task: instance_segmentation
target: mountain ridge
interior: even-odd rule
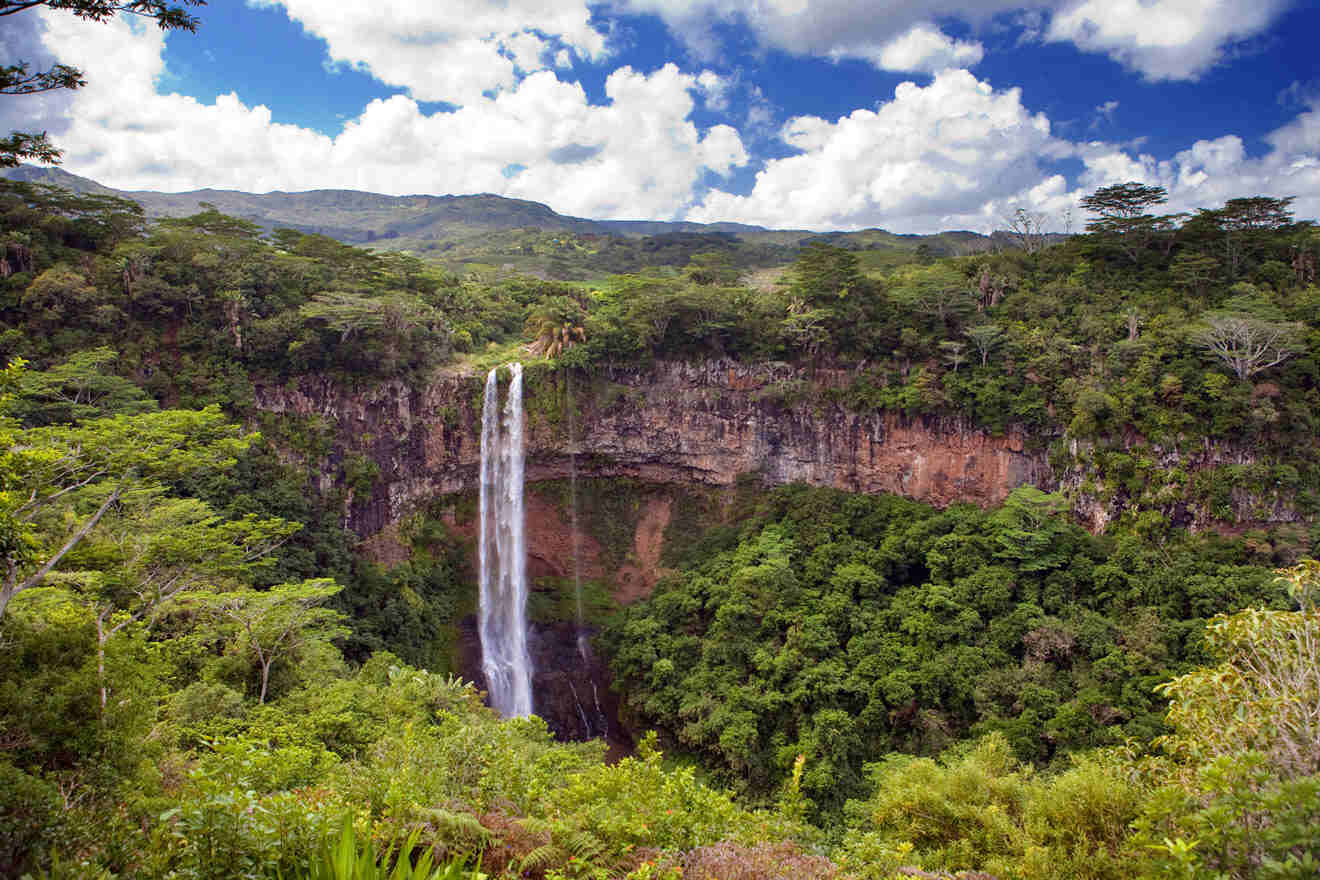
[[[218,210],[271,227],[278,225],[328,234],[308,227],[329,227],[356,234],[356,243],[391,237],[390,232],[431,232],[450,231],[439,222],[462,211],[463,226],[511,229],[532,226],[591,234],[615,234],[633,237],[679,232],[770,233],[800,237],[820,234],[807,229],[778,229],[728,222],[707,224],[690,221],[596,220],[561,214],[545,203],[487,193],[390,195],[350,189],[320,189],[294,192],[279,190],[263,193],[211,188],[172,193],[147,190],[120,190],[60,169],[22,166],[4,171],[4,177],[22,182],[51,184],[75,191],[128,198],[141,204],[149,217],[182,217],[198,211],[202,202],[214,204]],[[330,223],[310,224],[295,212],[299,209],[364,212],[387,211],[390,217],[368,216],[361,221],[386,221],[372,238],[356,227]]]
[[[139,202],[151,218],[183,217],[199,211],[202,203],[214,204],[218,210],[271,228],[282,226],[329,235],[351,244],[372,243],[408,234],[422,240],[448,240],[461,230],[536,228],[637,238],[671,234],[731,234],[748,243],[793,244],[808,238],[846,239],[883,237],[893,242],[918,242],[950,237],[987,241],[995,237],[967,230],[948,230],[933,234],[895,233],[877,227],[851,231],[774,228],[728,221],[712,222],[582,218],[559,213],[545,203],[488,193],[391,195],[343,188],[258,193],[210,187],[173,194],[150,190],[120,190],[58,168],[25,165],[0,171],[0,175],[11,180],[60,186],[73,191],[115,196]],[[298,210],[351,213],[355,223],[307,222]]]

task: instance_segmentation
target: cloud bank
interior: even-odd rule
[[[67,168],[115,187],[177,191],[206,186],[262,191],[345,187],[392,194],[489,192],[550,202],[562,213],[666,220],[682,214],[705,174],[723,175],[749,160],[736,129],[720,124],[701,130],[690,120],[696,94],[715,88],[669,64],[649,74],[619,67],[605,81],[606,104],[590,104],[580,84],[561,81],[551,69],[535,72],[495,96],[477,98],[450,112],[423,113],[415,99],[400,95],[373,101],[335,137],[275,121],[266,106],[249,107],[233,92],[208,105],[186,96],[158,93],[154,84],[163,72],[163,34],[121,20],[96,26],[62,14],[46,13],[46,41],[85,72],[90,85],[73,96],[70,127],[61,138]]]
[[[463,104],[478,100],[486,93],[513,89],[522,75],[568,65],[574,56],[600,61],[606,54],[606,35],[591,24],[587,4],[576,0],[506,0],[497,4],[479,0],[375,0],[369,3],[316,0],[248,0],[254,7],[281,8],[308,32],[325,40],[330,60],[363,69],[385,84],[404,87],[417,100]]]

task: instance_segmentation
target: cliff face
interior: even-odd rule
[[[788,364],[744,364],[729,360],[659,362],[646,368],[620,369],[587,380],[529,366],[526,380],[528,483],[566,480],[574,467],[580,479],[626,478],[657,486],[731,487],[743,477],[770,485],[800,482],[864,493],[890,492],[942,506],[959,501],[993,506],[1022,484],[1068,492],[1078,516],[1099,532],[1126,503],[1121,494],[1102,495],[1088,491],[1087,450],[1074,449],[1061,466],[1052,468],[1044,440],[1012,431],[998,437],[955,417],[905,417],[895,412],[857,412],[830,400],[853,380],[850,370],[821,370],[809,375]],[[257,386],[256,403],[265,412],[320,419],[333,435],[330,459],[318,463],[323,489],[329,490],[349,457],[370,461],[379,472],[369,491],[348,491],[345,524],[367,540],[367,550],[386,563],[405,552],[393,537],[397,523],[441,496],[476,492],[479,467],[481,376],[445,374],[418,388],[392,381],[353,391],[320,377],[306,377],[296,386]],[[664,493],[649,496],[626,557],[604,565],[591,534],[578,530],[576,540],[588,577],[611,577],[621,600],[645,595],[658,577],[660,548],[670,514]],[[1231,531],[1301,519],[1285,494],[1235,492],[1215,511],[1177,497],[1157,501],[1174,524]],[[564,551],[575,539],[562,509],[532,505],[528,533],[532,571],[563,577]],[[1253,450],[1209,445],[1183,450],[1151,447],[1135,437],[1126,446],[1144,448],[1155,469],[1188,471],[1253,462]]]
[[[956,419],[907,419],[893,413],[859,413],[822,401],[817,391],[846,383],[846,373],[823,373],[811,379],[812,393],[802,393],[804,378],[788,365],[748,365],[718,360],[700,362],[663,362],[647,369],[615,371],[610,377],[570,389],[561,378],[537,372],[528,377],[528,482],[568,478],[574,461],[580,478],[625,477],[660,484],[727,486],[748,475],[770,484],[800,482],[866,493],[893,492],[942,506],[957,501],[994,505],[1020,484],[1049,488],[1053,482],[1045,452],[1029,450],[1027,438],[1017,432],[995,437]],[[337,439],[336,455],[355,454],[370,458],[380,470],[370,498],[350,498],[347,524],[365,539],[377,534],[438,495],[475,491],[479,463],[480,382],[471,376],[443,376],[422,388],[387,382],[353,393],[323,379],[307,378],[298,385],[257,387],[257,407],[268,412],[321,417],[332,426]]]

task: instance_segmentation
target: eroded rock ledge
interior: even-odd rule
[[[537,372],[528,377],[528,481],[567,478],[573,451],[580,478],[627,477],[649,482],[726,486],[747,475],[769,484],[804,483],[866,493],[892,492],[940,506],[962,501],[992,506],[1021,484],[1050,489],[1054,483],[1043,444],[1032,445],[1019,431],[996,436],[955,418],[907,418],[892,412],[857,412],[825,400],[824,391],[848,384],[847,371],[821,371],[808,378],[791,365],[711,360],[694,362],[668,361],[637,369],[617,369],[589,381]],[[350,498],[346,524],[364,538],[377,534],[437,496],[475,490],[479,464],[480,376],[444,375],[419,388],[392,381],[354,392],[323,378],[306,377],[295,386],[257,386],[256,405],[266,412],[323,417],[337,434],[334,456],[361,455],[373,460],[380,471],[369,498]]]

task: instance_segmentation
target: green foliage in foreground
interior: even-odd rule
[[[7,791],[0,809],[12,830],[3,840],[7,873],[32,867],[44,850],[124,878],[206,878],[324,876],[377,876],[373,874],[324,874],[321,863],[349,860],[345,821],[362,842],[350,859],[354,864],[431,857],[439,864],[480,861],[488,874],[614,876],[639,867],[648,853],[674,852],[728,840],[783,840],[804,828],[773,814],[748,812],[723,793],[696,782],[691,770],[666,771],[654,750],[605,766],[600,744],[556,744],[538,719],[501,720],[483,706],[470,685],[393,663],[382,653],[351,677],[324,679],[273,704],[231,703],[228,713],[199,715],[185,700],[172,700],[156,720],[133,765],[98,766],[105,749],[126,747],[110,738],[91,741],[88,754],[27,749],[25,771],[3,761]],[[61,804],[58,790],[79,795]]]
[[[874,793],[847,806],[848,828],[840,859],[867,878],[886,878],[901,865],[913,863],[944,871],[973,870],[1024,878],[1085,878],[1170,877],[1204,880],[1314,877],[1320,865],[1320,754],[1314,734],[1298,725],[1315,725],[1320,696],[1320,615],[1314,602],[1320,587],[1320,565],[1307,561],[1281,572],[1300,608],[1293,611],[1253,609],[1217,616],[1210,622],[1208,645],[1216,665],[1196,668],[1161,690],[1173,695],[1168,718],[1172,731],[1163,754],[1145,754],[1134,744],[1077,756],[1068,768],[1052,775],[1037,774],[1017,761],[998,734],[945,754],[940,760],[894,755],[868,767]]]
[[[1121,853],[1130,825],[1141,812],[1141,791],[1124,778],[1121,762],[1105,754],[1086,758],[1054,776],[1038,776],[1017,761],[1001,735],[993,734],[968,747],[949,751],[940,761],[897,754],[867,768],[875,795],[849,804],[849,832],[842,848],[844,864],[857,865],[862,878],[885,878],[902,866],[915,862],[927,868],[946,871],[983,870],[999,876],[1039,877],[1122,878],[1130,875],[1131,856]]]
[[[1150,512],[1192,500],[1217,517],[1315,496],[1316,303],[1314,230],[1285,221],[1234,238],[1227,213],[1117,242],[1108,230],[1047,250],[890,267],[870,278],[850,251],[810,247],[780,289],[739,287],[721,259],[693,259],[687,271],[614,278],[592,290],[528,280],[492,285],[287,231],[263,242],[251,224],[210,211],[143,232],[129,208],[19,187],[1,192],[0,354],[23,356],[0,375],[0,548],[6,562],[0,622],[0,875],[149,880],[297,877],[334,868],[375,876],[431,869],[544,880],[890,877],[896,870],[983,871],[1019,878],[1314,877],[1320,802],[1314,708],[1319,701],[1314,565],[1287,569],[1288,598],[1264,567],[1291,564],[1305,536],[1189,537]],[[601,744],[556,744],[538,719],[499,720],[470,686],[444,675],[466,587],[462,548],[431,519],[405,524],[413,561],[386,572],[352,560],[333,506],[373,488],[373,462],[358,453],[341,457],[331,498],[318,501],[280,453],[328,460],[335,440],[316,418],[267,423],[278,443],[243,435],[220,411],[250,412],[256,385],[319,372],[347,382],[423,375],[455,349],[516,344],[524,333],[560,366],[584,369],[677,354],[799,359],[813,367],[856,358],[851,381],[814,405],[967,416],[996,431],[1017,423],[1070,443],[1059,464],[1085,466],[1081,489],[1131,513],[1103,538],[1078,530],[1061,499],[1022,489],[991,512],[791,488],[767,493],[750,520],[687,542],[682,570],[616,624],[608,639],[631,713],[695,764],[668,765],[651,743],[607,766]],[[1167,470],[1157,450],[1210,439],[1253,445],[1255,464]],[[1233,346],[1275,329],[1283,347],[1258,361]]]
[[[1279,702],[1315,706],[1313,650],[1320,636],[1320,617],[1312,604],[1295,611],[1248,610],[1215,618],[1210,626],[1237,635],[1211,644],[1213,666],[1196,668],[1173,685],[1170,748],[1160,752],[1138,742],[1077,755],[1053,770],[1038,770],[1020,761],[998,731],[947,750],[937,758],[891,753],[865,766],[863,791],[822,829],[803,825],[799,774],[790,775],[774,811],[748,811],[726,793],[698,782],[691,768],[667,768],[649,740],[632,756],[607,766],[600,743],[556,744],[538,719],[500,720],[469,685],[375,656],[354,675],[332,670],[264,705],[199,681],[168,696],[169,662],[138,686],[157,700],[136,703],[151,731],[143,737],[130,716],[108,715],[82,743],[41,736],[76,691],[66,691],[47,714],[6,719],[7,743],[26,743],[0,765],[0,868],[9,876],[154,880],[273,878],[623,880],[729,879],[889,880],[917,870],[1050,880],[1307,878],[1314,875],[1320,825],[1320,775],[1312,762],[1298,765],[1290,727],[1259,728],[1260,710]],[[5,637],[64,645],[69,667],[48,655],[43,661],[72,681],[90,678],[31,601],[20,600],[5,625]],[[1215,698],[1228,706],[1229,730],[1196,708]],[[1315,562],[1283,572],[1315,592]],[[1254,748],[1220,754],[1233,736],[1248,737]],[[0,673],[11,686],[20,667],[7,660]],[[29,704],[39,706],[54,695],[31,694]],[[84,686],[81,701],[94,702],[94,688]]]
[[[98,526],[68,578],[17,595],[1,622],[0,872],[8,876],[202,880],[318,877],[579,880],[769,880],[786,877],[888,880],[901,868],[1044,879],[1306,877],[1314,868],[1320,780],[1311,709],[1320,700],[1316,562],[1293,566],[1279,585],[1246,559],[1246,544],[1164,536],[1161,544],[1133,535],[1095,539],[1062,520],[1050,497],[1023,491],[997,511],[935,510],[908,501],[793,488],[766,493],[750,521],[621,622],[632,648],[616,647],[621,670],[652,650],[651,679],[636,683],[637,708],[680,702],[654,720],[739,792],[709,784],[692,764],[668,765],[650,737],[632,755],[607,765],[602,743],[558,744],[538,718],[500,720],[471,686],[376,653],[352,671],[334,641],[344,635],[321,602],[337,588],[323,581],[260,586],[249,569],[212,570],[187,554],[167,554],[181,572],[230,587],[173,594],[105,640],[102,623],[132,606],[134,593],[102,592],[102,607],[78,598],[85,581],[129,577],[137,563],[107,551]],[[1272,604],[1197,622],[1195,615],[1266,599]],[[146,544],[174,519],[141,518]],[[1153,686],[1172,698],[1165,729]]]
[[[380,856],[376,855],[374,843],[370,838],[360,846],[351,823],[346,822],[339,840],[312,860],[310,872],[299,876],[297,880],[484,880],[485,875],[478,871],[468,871],[460,858],[440,866],[433,866],[433,851],[424,850],[415,862],[410,856],[417,848],[419,832],[415,831],[400,845],[398,856],[388,850]]]

